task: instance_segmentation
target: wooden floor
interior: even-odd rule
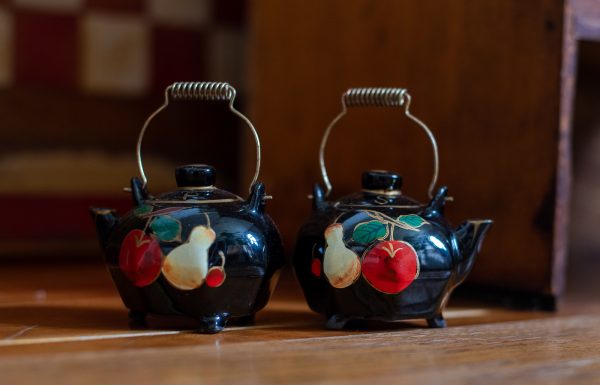
[[[115,384],[119,383],[152,384],[239,384],[243,383],[328,384],[402,383],[445,384],[600,384],[600,300],[578,296],[568,299],[559,313],[513,311],[474,303],[458,305],[452,302],[446,313],[449,327],[445,329],[426,329],[422,321],[401,323],[393,326],[376,325],[375,330],[323,331],[323,318],[308,311],[293,280],[286,278],[267,309],[260,313],[255,326],[229,328],[217,335],[202,335],[185,328],[167,328],[158,320],[153,320],[153,329],[134,330],[128,329],[126,313],[102,266],[88,265],[67,268],[59,265],[25,269],[21,267],[2,267],[0,286],[0,384]]]

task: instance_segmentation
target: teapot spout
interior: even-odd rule
[[[480,249],[483,240],[494,221],[487,219],[483,220],[469,220],[460,225],[455,232],[457,238],[461,259],[457,267],[457,285],[463,281],[472,269],[473,264]]]
[[[115,210],[106,208],[97,208],[93,207],[89,209],[93,219],[96,226],[97,233],[102,251],[107,247],[108,239],[116,224],[118,219],[115,214]]]

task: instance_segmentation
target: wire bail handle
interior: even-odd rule
[[[145,188],[148,182],[143,165],[141,151],[141,147],[144,135],[151,121],[168,106],[171,98],[175,100],[224,101],[229,101],[229,110],[243,120],[250,129],[253,135],[256,145],[256,166],[255,173],[250,185],[249,190],[251,192],[252,187],[256,182],[259,176],[261,157],[261,147],[259,138],[255,128],[248,118],[236,109],[233,105],[236,94],[235,88],[224,82],[176,82],[166,87],[165,94],[164,103],[147,118],[139,134],[137,142],[136,151],[137,161],[139,172]]]
[[[382,107],[399,107],[404,106],[404,114],[424,130],[431,142],[433,150],[434,163],[433,176],[428,191],[429,198],[433,198],[433,195],[438,176],[439,168],[439,159],[437,143],[433,134],[427,126],[420,120],[411,114],[409,110],[411,101],[411,97],[406,88],[375,88],[369,87],[367,88],[350,88],[343,94],[341,100],[342,106],[342,110],[331,122],[326,129],[321,142],[319,153],[319,161],[322,178],[326,189],[325,194],[326,198],[331,192],[332,186],[327,173],[325,164],[324,155],[326,144],[331,131],[334,125],[346,114],[349,107],[365,107],[369,106]]]

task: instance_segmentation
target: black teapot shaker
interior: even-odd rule
[[[295,272],[311,309],[327,317],[326,328],[341,329],[351,320],[395,321],[408,319],[425,318],[430,327],[444,327],[443,310],[453,289],[465,279],[471,269],[483,239],[492,224],[492,220],[468,220],[456,228],[452,227],[444,216],[444,207],[448,199],[446,186],[435,189],[438,173],[438,151],[435,137],[425,124],[409,112],[411,97],[405,88],[351,88],[342,95],[342,111],[327,127],[321,142],[319,158],[323,184],[313,187],[312,215],[299,231],[293,257]],[[429,202],[425,204],[402,194],[402,177],[396,172],[377,170],[363,172],[360,191],[333,201],[327,199],[332,189],[325,165],[324,152],[331,129],[347,112],[348,108],[365,106],[402,107],[406,116],[424,130],[432,143],[434,156],[434,172],[429,188]]]
[[[221,332],[229,319],[252,323],[255,313],[266,305],[277,279],[278,272],[284,265],[283,247],[277,228],[265,211],[266,194],[263,183],[257,182],[260,168],[260,143],[258,135],[252,123],[232,106],[237,92],[228,83],[206,82],[179,82],[166,87],[164,104],[148,117],[139,135],[136,151],[140,177],[131,178],[131,193],[134,209],[118,218],[113,210],[104,208],[91,208],[108,269],[125,305],[129,310],[130,323],[143,326],[147,314],[188,316],[197,320],[199,331],[209,333]],[[216,187],[216,172],[213,167],[202,164],[184,165],[175,170],[177,190],[155,196],[150,194],[141,156],[142,140],[151,120],[169,105],[170,100],[224,101],[228,103],[230,111],[239,117],[250,129],[256,142],[257,152],[256,170],[250,186],[249,198],[245,199]]]

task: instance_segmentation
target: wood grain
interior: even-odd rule
[[[489,325],[465,328],[459,327],[442,330],[418,330],[313,338],[287,338],[275,340],[228,343],[215,337],[208,337],[209,343],[188,346],[117,350],[90,353],[46,355],[3,359],[0,363],[5,383],[48,383],[54,380],[64,384],[119,382],[152,384],[227,383],[290,383],[294,384],[318,382],[359,384],[369,380],[384,383],[417,382],[434,383],[442,380],[447,384],[486,382],[490,384],[519,383],[554,383],[591,384],[597,381],[600,368],[600,352],[588,341],[597,341],[600,336],[596,326],[600,317],[579,317],[554,320],[507,323],[499,327]],[[203,336],[193,336],[199,343]]]
[[[449,327],[445,329],[427,329],[423,320],[409,321],[391,325],[371,324],[369,329],[359,325],[354,330],[328,331],[323,329],[323,318],[309,311],[292,276],[287,272],[267,309],[259,313],[256,325],[240,327],[233,326],[216,335],[199,335],[183,322],[177,327],[154,318],[149,329],[131,330],[126,325],[126,313],[103,267],[99,265],[56,265],[52,266],[3,266],[4,279],[0,287],[0,384],[103,384],[107,382],[156,384],[237,383],[291,383],[361,384],[366,381],[391,384],[414,382],[457,384],[461,383],[594,384],[600,381],[600,304],[599,300],[567,301],[571,306],[558,315],[544,312],[519,312],[473,303],[453,302],[446,312]]]
[[[556,174],[556,191],[553,242],[553,272],[551,281],[553,293],[562,293],[565,286],[565,272],[567,260],[568,238],[568,228],[570,217],[570,200],[572,180],[572,130],[573,112],[575,96],[576,72],[578,50],[575,34],[577,27],[576,17],[577,13],[573,1],[566,1],[564,9],[561,83],[560,81],[561,92],[559,121],[558,156]]]

